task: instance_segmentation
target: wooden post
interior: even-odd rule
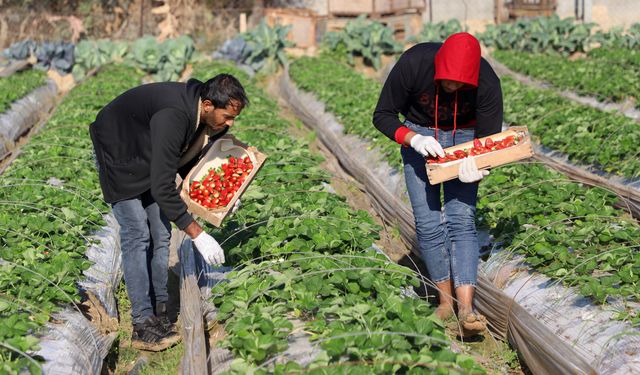
[[[142,37],[144,32],[144,6],[145,0],[141,0],[140,3],[140,15],[139,20],[140,24],[139,33],[139,37]]]
[[[187,375],[208,375],[206,348],[200,290],[198,286],[198,278],[196,272],[195,260],[191,241],[187,240],[179,247],[181,273],[180,284],[180,302],[181,310],[180,315],[182,336],[184,344],[184,354],[180,366],[180,374]]]
[[[247,14],[244,12],[242,12],[239,17],[239,32],[242,33],[246,32],[247,30]]]

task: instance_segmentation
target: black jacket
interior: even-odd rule
[[[196,127],[199,121],[197,117],[202,82],[192,79],[185,84],[173,82],[146,84],[127,91],[116,98],[102,109],[90,127],[90,133],[99,166],[100,185],[106,202],[113,203],[138,196],[148,189],[164,214],[182,230],[194,220],[180,197],[175,183],[176,172],[184,176],[197,161],[199,154],[179,170],[178,165],[180,158],[195,139]]]
[[[436,84],[434,80],[435,70],[435,56],[443,43],[421,43],[407,50],[400,58],[390,73],[382,89],[373,118],[374,126],[392,140],[402,143],[402,139],[398,139],[397,135],[402,125],[397,115],[401,114],[413,123],[432,128],[435,124],[434,118],[435,110]],[[457,117],[457,127],[475,127],[476,137],[482,137],[500,132],[503,119],[503,111],[502,94],[499,79],[485,59],[481,59],[479,72],[478,87],[458,90]],[[448,94],[440,88],[438,107],[439,128],[447,129],[453,126],[453,115],[455,103],[455,93]]]

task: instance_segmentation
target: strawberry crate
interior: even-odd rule
[[[526,126],[514,126],[502,132],[444,149],[446,155],[445,158],[427,158],[427,174],[429,181],[432,185],[458,178],[459,165],[464,158],[469,156],[475,158],[478,169],[486,169],[525,159],[533,156],[533,150],[530,135]]]
[[[266,155],[262,154],[254,147],[247,146],[232,135],[225,135],[214,142],[198,163],[194,166],[185,178],[180,195],[187,205],[189,212],[200,217],[218,228],[230,212],[236,202],[244,192],[254,178],[266,159]]]

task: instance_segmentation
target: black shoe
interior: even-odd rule
[[[177,333],[177,329],[175,325],[171,321],[168,314],[167,309],[166,303],[160,302],[156,304],[156,316],[161,323],[164,328],[168,331]]]
[[[134,325],[132,337],[132,346],[137,349],[151,351],[162,351],[174,345],[180,341],[180,336],[173,332],[167,330],[159,319],[154,316],[152,317],[148,317],[144,322]]]

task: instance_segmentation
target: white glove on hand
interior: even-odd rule
[[[434,157],[439,156],[444,158],[445,154],[442,147],[434,137],[428,136],[424,136],[417,134],[411,138],[410,143],[411,147],[415,149],[419,153],[424,156],[430,156]]]
[[[225,261],[224,251],[215,239],[207,233],[203,231],[192,241],[204,259],[207,264],[212,265],[218,265],[224,263]]]
[[[470,183],[479,181],[489,174],[489,170],[478,170],[474,157],[466,157],[461,161],[459,169],[459,180],[464,183]]]
[[[236,213],[236,212],[241,206],[241,200],[239,199],[237,199],[233,206],[231,210],[231,213],[232,215]]]

